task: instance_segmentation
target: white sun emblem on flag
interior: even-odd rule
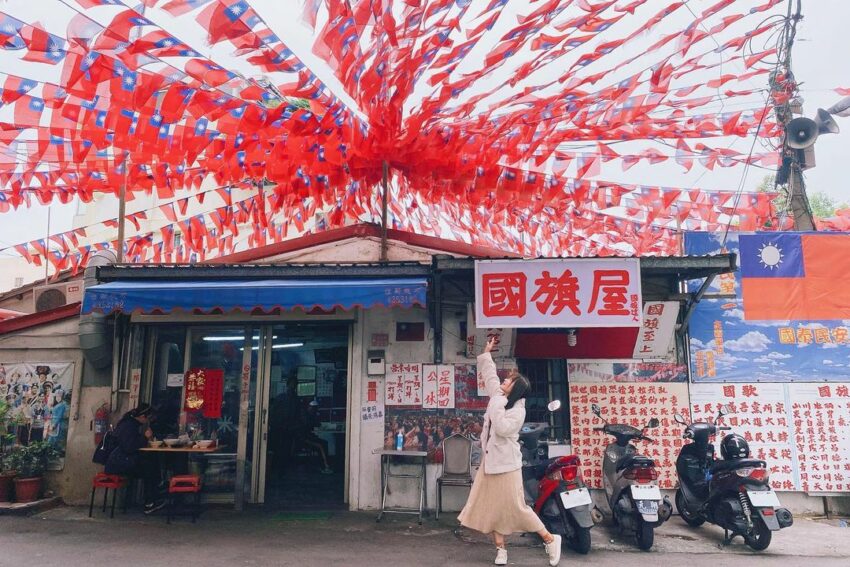
[[[763,266],[772,270],[777,269],[783,260],[783,255],[781,249],[776,245],[772,243],[764,244],[759,251],[759,259]]]

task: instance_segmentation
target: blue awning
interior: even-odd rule
[[[290,310],[298,308],[308,311],[318,308],[324,310],[381,307],[403,307],[426,306],[427,280],[419,278],[399,279],[243,280],[117,281],[90,287],[85,290],[82,313],[110,313],[114,312],[152,314],[179,311],[190,313],[225,313],[233,311],[269,313],[277,309]]]

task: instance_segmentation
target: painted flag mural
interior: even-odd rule
[[[722,275],[714,280],[704,298],[697,306],[689,326],[691,375],[694,382],[850,382],[850,310],[847,287],[838,276],[846,272],[847,255],[850,250],[850,235],[798,233],[730,233],[724,244],[722,234],[693,232],[685,234],[685,253],[693,256],[727,252],[739,254],[740,271]],[[692,282],[692,290],[700,283]]]
[[[742,295],[746,320],[833,320],[850,319],[850,288],[841,276],[850,272],[850,236],[843,234],[759,233],[739,236]]]

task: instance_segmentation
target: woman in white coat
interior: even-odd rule
[[[484,379],[487,394],[490,398],[485,415],[481,436],[482,452],[482,462],[475,479],[467,502],[458,518],[463,526],[487,534],[492,534],[497,548],[495,565],[507,565],[505,536],[518,532],[535,532],[543,539],[550,566],[559,564],[561,552],[561,537],[548,532],[542,522],[532,509],[525,503],[521,472],[522,460],[519,444],[519,432],[525,420],[525,397],[530,387],[529,380],[515,371],[500,384],[492,357],[490,353],[495,343],[490,339],[485,348],[485,352],[478,357],[478,371]]]

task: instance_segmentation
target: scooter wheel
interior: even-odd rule
[[[583,528],[573,521],[571,521],[574,534],[575,535],[568,540],[569,547],[578,553],[584,555],[588,553],[591,547],[591,537],[590,528]]]
[[[646,551],[650,550],[654,543],[654,527],[641,519],[638,522],[638,526],[636,532],[636,538],[639,549]]]
[[[701,517],[693,515],[688,509],[684,499],[681,489],[677,489],[675,496],[675,501],[676,507],[682,519],[691,527],[700,527],[705,521],[705,519]]]
[[[744,538],[747,545],[752,549],[756,551],[762,551],[768,548],[772,539],[772,532],[761,518],[754,518],[752,533]]]

